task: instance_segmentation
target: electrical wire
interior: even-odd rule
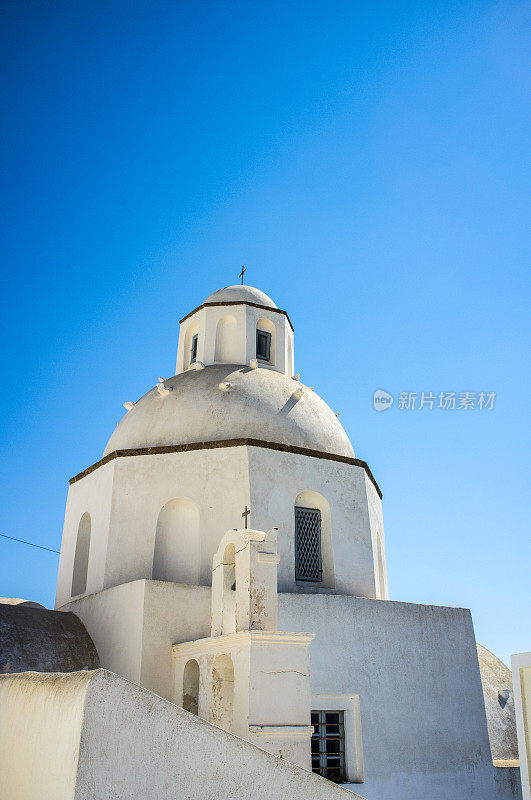
[[[30,542],[13,537],[0,533],[1,537],[15,541],[21,543],[37,548],[42,549],[54,553],[58,554],[61,552],[56,550],[40,545]]]

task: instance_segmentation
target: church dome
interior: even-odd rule
[[[107,445],[104,456],[116,450],[207,442],[239,438],[252,438],[270,442],[307,448],[330,454],[353,457],[354,452],[346,433],[333,412],[317,394],[290,377],[271,369],[253,369],[232,364],[220,364],[186,371],[166,380],[161,393],[156,386],[138,401],[118,424]],[[297,399],[293,393],[302,388],[302,396]]]
[[[244,301],[272,308],[278,308],[271,298],[259,289],[245,285],[232,285],[216,291],[207,297],[203,304],[226,302],[240,302]]]

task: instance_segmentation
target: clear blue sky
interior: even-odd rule
[[[390,587],[393,599],[471,607],[478,640],[507,660],[510,653],[530,649],[529,416],[531,407],[529,322],[530,252],[531,8],[527,2],[215,2],[57,2],[5,2],[1,27],[3,136],[2,257],[3,262],[0,532],[59,549],[68,478],[98,460],[127,400],[140,397],[162,375],[173,375],[179,319],[215,289],[236,282],[241,263],[248,267],[247,278],[289,312],[295,326],[296,369],[340,414],[358,456],[368,461],[383,491]],[[0,539],[0,593],[53,604],[57,556]],[[370,397],[377,387],[391,391],[497,391],[493,411],[373,411]]]

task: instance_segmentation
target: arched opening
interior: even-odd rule
[[[228,544],[224,551],[223,560],[223,590],[222,613],[222,634],[228,634],[236,632],[236,583],[235,560],[235,548],[234,544]]]
[[[211,723],[230,732],[232,731],[233,719],[234,679],[234,669],[232,660],[229,655],[223,654],[217,656],[213,664],[212,677]]]
[[[189,368],[191,364],[195,362],[197,356],[198,330],[198,324],[196,320],[190,324],[186,330],[184,341],[183,366],[183,370]]]
[[[216,330],[215,353],[215,362],[237,363],[238,358],[237,322],[235,317],[231,315],[226,315],[218,321]]]
[[[294,372],[294,346],[293,337],[292,333],[288,333],[287,342],[287,372],[288,376],[292,376]]]
[[[305,490],[297,495],[295,502],[295,580],[307,583],[314,583],[325,588],[335,588],[331,517],[330,506],[325,497],[319,493],[311,490]]]
[[[197,715],[198,713],[199,683],[200,672],[198,662],[194,659],[190,659],[185,666],[183,676],[183,709]]]
[[[82,594],[86,591],[89,557],[91,533],[91,519],[89,513],[85,512],[82,516],[79,523],[77,537],[74,561],[71,592],[71,596],[76,596]]]
[[[200,520],[198,507],[191,501],[185,498],[178,498],[170,501],[164,505],[159,514],[157,524],[153,559],[152,576],[154,580],[170,581],[195,585],[199,584],[200,570]]]
[[[385,572],[383,555],[383,551],[381,541],[381,537],[378,531],[376,535],[377,551],[377,568],[379,587],[379,599],[386,599],[385,584]]]
[[[256,332],[256,356],[259,361],[273,365],[275,364],[276,344],[276,328],[273,322],[265,317],[257,321]]]

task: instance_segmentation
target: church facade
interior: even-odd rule
[[[347,435],[333,411],[295,372],[293,327],[289,315],[258,289],[241,285],[221,289],[181,320],[175,376],[164,379],[137,401],[125,402],[126,413],[109,439],[101,460],[70,480],[57,585],[56,610],[72,611],[82,620],[97,649],[102,666],[267,751],[350,787],[371,800],[506,800],[519,797],[517,769],[493,765],[472,619],[468,610],[389,601],[381,493],[367,463],[357,458]]]

